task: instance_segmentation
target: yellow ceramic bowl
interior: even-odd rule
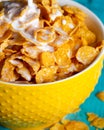
[[[101,52],[94,62],[88,67],[83,71],[73,76],[60,81],[58,81],[51,83],[27,85],[23,84],[19,85],[17,84],[7,83],[0,81],[0,124],[6,127],[11,128],[14,130],[18,130],[25,129],[32,130],[30,129],[36,130],[47,127],[58,121],[65,115],[72,112],[80,106],[90,94],[93,91],[96,84],[100,75],[103,64],[103,49]],[[77,3],[72,1],[66,0],[60,0],[60,5],[68,4],[79,7],[81,9],[88,14],[88,18],[86,22],[91,29],[96,33],[98,40],[100,40],[104,39],[104,31],[102,23],[99,20],[94,14],[84,7]]]

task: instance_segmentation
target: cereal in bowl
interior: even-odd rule
[[[21,83],[21,82],[33,84],[34,83],[42,83],[51,82],[66,78],[71,76],[81,71],[91,64],[98,55],[101,49],[104,45],[102,41],[96,42],[97,36],[87,26],[85,22],[87,16],[84,12],[77,8],[68,5],[60,6],[56,0],[28,0],[24,1],[18,0],[16,1],[6,1],[2,2],[2,7],[0,13],[0,79],[6,82]]]

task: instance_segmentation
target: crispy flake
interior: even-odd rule
[[[8,82],[12,82],[17,80],[18,79],[18,75],[14,72],[15,68],[15,66],[10,63],[9,60],[10,59],[6,59],[4,63],[3,67],[1,71],[1,80]]]
[[[40,54],[40,49],[39,49],[35,46],[27,44],[26,45],[25,44],[21,50],[22,54],[23,54],[31,58],[36,59],[37,59],[39,54]]]
[[[22,77],[28,81],[30,81],[32,77],[29,70],[28,69],[21,61],[17,60],[9,60],[9,61],[12,65],[16,66],[16,69],[17,73],[21,75],[21,77]]]
[[[36,75],[36,83],[42,83],[55,81],[55,74],[57,71],[57,67],[55,66],[51,66],[53,67],[47,67],[40,69]]]
[[[36,40],[40,42],[42,43],[40,44],[46,44],[51,42],[55,40],[56,36],[54,29],[50,27],[45,27],[47,28],[37,30],[37,32],[36,30],[34,35]]]
[[[37,61],[25,56],[20,56],[16,58],[21,59],[27,63],[32,69],[32,75],[35,75],[38,71],[40,67],[40,65],[39,61]]]
[[[96,94],[96,95],[98,98],[99,99],[102,101],[104,101],[104,91],[102,91]]]
[[[78,61],[85,65],[87,65],[91,63],[96,57],[98,53],[97,53],[96,49],[90,46],[83,46],[79,48],[76,54],[76,57]]]
[[[42,65],[46,67],[53,66],[55,65],[55,60],[54,56],[52,52],[42,52],[40,56],[40,60],[41,64]]]
[[[97,117],[99,116],[93,113],[87,113],[88,117],[88,121],[92,124],[91,125],[97,128],[104,129],[104,118],[100,117]]]
[[[59,123],[57,123],[51,127],[50,130],[65,130],[64,125]]]
[[[62,121],[64,122],[58,123],[57,123],[50,128],[50,130],[89,130],[88,126],[83,122],[79,121],[71,120],[73,121],[67,120]]]
[[[83,122],[79,121],[69,121],[69,123],[65,126],[66,130],[89,130],[88,126]]]

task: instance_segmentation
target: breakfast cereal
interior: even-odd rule
[[[104,118],[100,117],[97,117],[99,116],[93,113],[87,113],[88,117],[88,121],[92,124],[91,125],[97,128],[104,129]]]
[[[97,95],[96,95],[98,98],[99,99],[102,101],[104,101],[104,91],[100,91],[102,92],[97,93]]]
[[[82,11],[78,8],[68,5],[60,6],[56,0],[35,0],[37,1],[29,0],[24,1],[18,0],[16,1],[5,1],[2,8],[0,12],[0,68],[0,78],[2,81],[18,83],[42,83],[51,82],[66,78],[71,76],[81,71],[91,64],[98,55],[100,51],[104,45],[104,41],[96,41],[97,37],[93,31],[88,28],[85,22],[87,15]]]
[[[79,121],[71,120],[65,120],[61,123],[57,123],[50,128],[50,130],[89,130],[88,126],[83,122]]]

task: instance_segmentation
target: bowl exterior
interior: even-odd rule
[[[100,75],[103,63],[103,55],[101,55],[97,61],[95,65],[94,63],[93,66],[81,73],[71,78],[68,78],[62,81],[60,81],[50,84],[45,84],[38,86],[23,86],[8,84],[0,82],[0,124],[6,127],[11,128],[30,128],[37,128],[43,128],[53,124],[54,123],[58,121],[65,115],[68,113],[74,112],[85,100],[90,94],[93,90],[97,82]]]
[[[26,130],[36,130],[47,127],[53,124],[58,121],[65,115],[68,113],[71,113],[75,111],[86,99],[94,89],[100,75],[103,64],[103,54],[99,56],[99,57],[93,65],[84,71],[76,75],[66,79],[52,83],[48,83],[48,84],[25,86],[6,83],[0,81],[0,124],[8,128],[10,128],[14,130],[23,130],[23,128]],[[100,39],[104,38],[104,30],[101,29],[104,27],[100,26],[100,22],[95,23],[93,22],[93,26],[98,25],[95,29],[99,33]],[[99,20],[95,18],[96,17],[91,14],[90,20],[91,17],[95,19],[91,20],[93,21],[97,21]],[[62,4],[60,0],[61,5],[67,4],[69,0],[65,0]],[[75,3],[76,2],[70,2],[71,5],[75,5]],[[88,10],[81,6],[82,9],[84,8],[86,12],[87,11],[90,13]],[[101,36],[99,32],[103,32],[101,34]],[[80,7],[78,3],[76,6],[78,5]]]

